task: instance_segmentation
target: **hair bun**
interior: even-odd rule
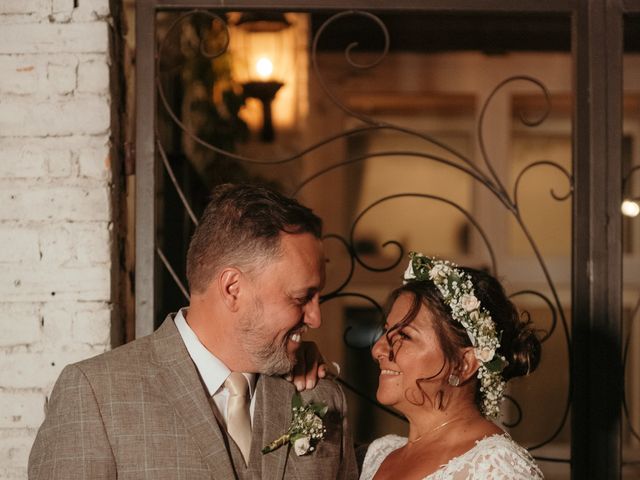
[[[541,353],[541,343],[536,334],[531,321],[528,318],[528,314],[525,313],[526,321],[520,321],[515,328],[514,334],[512,339],[507,358],[509,363],[503,372],[503,376],[505,380],[530,374],[536,369],[540,361]]]

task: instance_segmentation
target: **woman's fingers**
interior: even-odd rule
[[[298,391],[302,391],[306,389],[311,389],[315,387],[319,378],[324,378],[327,372],[324,360],[317,346],[314,342],[303,341],[297,352],[297,362],[290,376],[292,381]]]

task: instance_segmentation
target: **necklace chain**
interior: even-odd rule
[[[439,430],[452,423],[463,419],[463,417],[459,417],[457,418],[451,419],[442,423],[438,425],[434,428],[423,434],[417,437],[417,438],[413,440],[409,440],[409,443],[414,444],[418,442],[427,434],[431,434]]]

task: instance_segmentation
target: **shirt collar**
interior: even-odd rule
[[[174,320],[176,326],[182,338],[186,348],[198,371],[211,397],[218,392],[231,372],[227,366],[203,345],[193,330],[192,330],[185,319],[188,308],[183,308],[175,315]],[[249,384],[249,389],[250,397],[253,397],[257,378],[256,373],[247,373],[243,372]]]

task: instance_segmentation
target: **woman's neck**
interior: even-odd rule
[[[467,405],[450,405],[444,410],[428,410],[425,408],[418,410],[411,415],[407,416],[410,425],[409,432],[409,443],[413,443],[434,438],[439,438],[452,428],[458,431],[467,424],[477,421],[484,420],[475,404],[469,404]]]

